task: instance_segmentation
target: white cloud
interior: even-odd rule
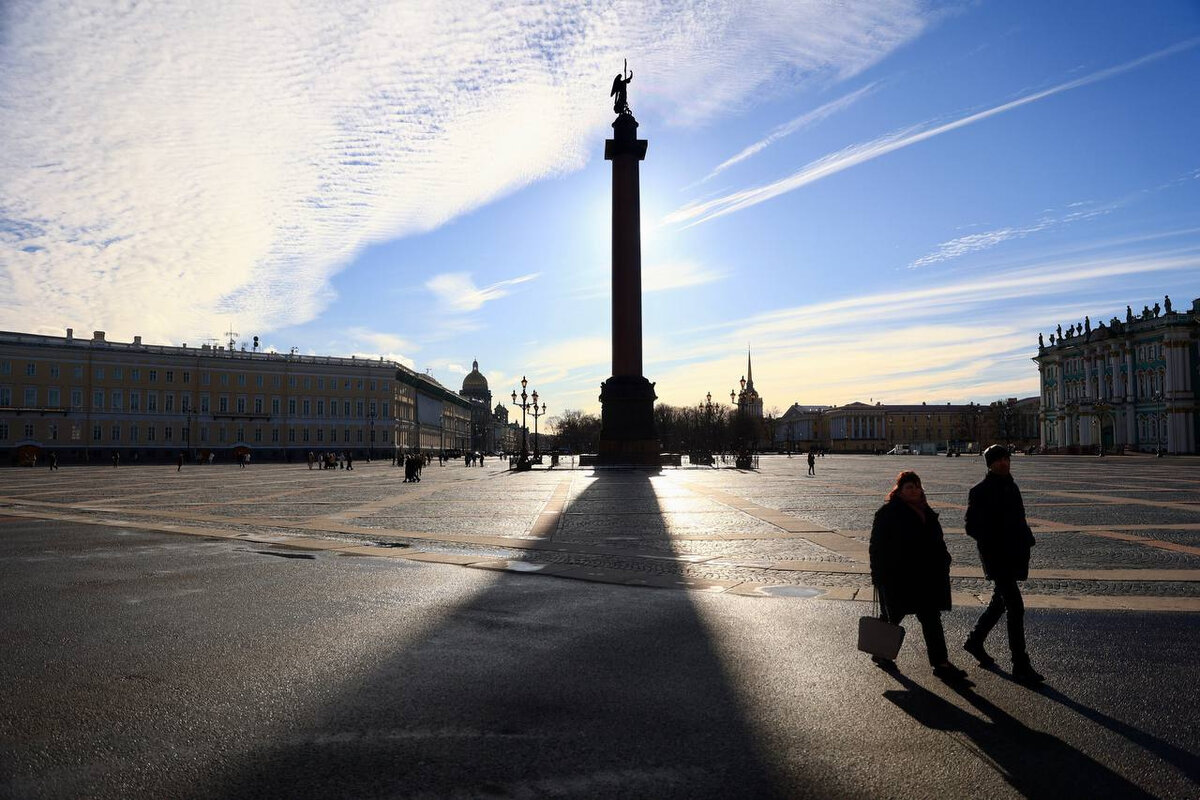
[[[399,336],[389,333],[373,331],[360,327],[354,327],[346,331],[348,336],[359,345],[368,344],[375,350],[377,355],[386,352],[392,352],[413,351],[419,349],[419,346]]]
[[[1092,250],[1040,259],[1018,266],[990,263],[977,274],[932,281],[915,274],[898,289],[852,295],[835,300],[763,312],[746,320],[675,332],[671,343],[646,347],[647,375],[658,382],[661,401],[675,405],[695,404],[709,391],[723,400],[745,369],[745,351],[731,343],[752,341],[755,384],[768,406],[801,403],[841,403],[873,397],[886,402],[941,402],[1037,394],[1037,374],[1029,360],[1036,350],[1036,334],[1091,316],[1093,327],[1122,312],[1127,299],[1111,296],[1113,285],[1146,284],[1160,286],[1183,279],[1193,288],[1200,269],[1200,249],[1195,245],[1138,249],[1112,256],[1113,248],[1191,233],[1175,231],[1120,241],[1096,241]]]
[[[427,281],[426,286],[438,299],[441,304],[448,309],[457,312],[468,312],[478,310],[487,302],[507,296],[509,287],[530,281],[540,276],[536,273],[495,283],[482,289],[476,286],[468,273],[445,273],[436,276]]]
[[[705,182],[723,171],[755,155],[781,139],[819,122],[848,107],[875,89],[876,84],[872,83],[846,95],[842,96],[775,128],[764,138],[748,146],[738,153],[720,164],[699,182]]]
[[[1010,240],[1024,238],[1030,235],[1071,223],[1087,220],[1110,213],[1125,201],[1120,201],[1102,206],[1086,201],[1068,204],[1071,211],[1061,216],[1046,216],[1027,226],[1019,227],[1007,227],[959,237],[942,243],[932,252],[915,260],[908,265],[909,270],[949,260],[994,247]]]
[[[664,217],[663,223],[694,225],[751,207],[843,171],[896,151],[1051,96],[1110,78],[1200,44],[1200,39],[1190,39],[1126,63],[1092,73],[1088,75],[940,125],[923,124],[885,135],[869,142],[852,145],[809,163],[793,174],[768,184],[741,190],[708,200],[685,205]]]
[[[264,332],[309,321],[333,299],[330,278],[370,243],[428,230],[534,181],[580,169],[612,116],[606,91],[625,54],[635,72],[631,103],[681,125],[702,122],[795,81],[841,79],[856,74],[920,33],[926,23],[919,0],[846,0],[832,10],[824,0],[613,4],[578,0],[534,3],[285,0],[209,5],[182,3],[100,4],[9,0],[0,57],[0,123],[5,145],[0,165],[0,327],[26,328],[30,308],[50,327],[104,328],[120,339],[138,332],[154,341],[181,341],[235,316],[241,327]]]

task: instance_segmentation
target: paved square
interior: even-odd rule
[[[900,469],[917,469],[944,526],[951,555],[956,605],[979,605],[988,593],[973,543],[962,532],[966,492],[984,473],[981,458],[832,456],[817,460],[816,476],[807,476],[805,459],[767,455],[756,472],[701,468],[668,469],[657,475],[564,468],[515,474],[497,460],[480,468],[430,465],[419,484],[403,484],[401,472],[386,462],[361,463],[352,471],[309,470],[306,465],[253,464],[248,470],[220,464],[175,469],[174,465],[66,467],[59,471],[6,469],[0,496],[0,515],[131,526],[151,530],[240,538],[280,547],[330,549],[632,585],[652,585],[770,595],[787,586],[808,590],[788,593],[858,600],[869,596],[867,544],[872,516]],[[1030,607],[1200,611],[1200,460],[1126,458],[1017,457],[1013,467],[1037,541],[1026,591]]]

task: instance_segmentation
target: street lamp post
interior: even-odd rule
[[[714,426],[713,422],[715,406],[712,402],[712,397],[711,392],[706,392],[706,397],[704,405],[705,415],[705,429],[707,449],[711,465],[711,456],[715,449],[714,444]]]
[[[371,412],[369,416],[369,444],[367,460],[369,464],[373,458],[373,450],[375,441],[374,424],[376,415],[375,412]]]
[[[1160,391],[1151,393],[1148,397],[1149,403],[1156,407],[1148,415],[1153,424],[1156,455],[1160,457],[1166,452],[1167,448],[1163,438],[1169,439],[1169,436],[1164,436],[1163,423],[1168,417],[1165,406],[1165,393]]]
[[[189,407],[187,413],[187,431],[186,435],[187,441],[187,449],[192,452],[188,453],[194,461],[194,447],[192,435],[192,421],[195,413],[189,403]]]
[[[529,413],[534,419],[535,423],[534,440],[534,458],[536,462],[540,457],[539,450],[538,427],[538,418],[546,413],[546,405],[543,401],[540,411],[538,405],[538,394],[535,390],[532,394],[532,407]]]
[[[1102,457],[1105,455],[1104,428],[1104,417],[1107,413],[1111,418],[1112,406],[1107,402],[1100,400],[1093,404],[1093,418],[1096,430],[1096,442],[1098,455]]]
[[[521,380],[522,391],[520,395],[521,403],[516,402],[518,396],[514,389],[511,395],[513,404],[522,410],[521,443],[521,451],[517,465],[518,469],[529,469],[530,465],[527,440],[526,414],[530,406],[528,402],[529,395],[525,392],[528,384],[527,379],[523,376]],[[536,389],[534,393],[536,403]]]

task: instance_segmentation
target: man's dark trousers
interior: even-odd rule
[[[1007,611],[1006,619],[1009,644],[1014,663],[1028,663],[1026,648],[1024,625],[1024,603],[1017,581],[1012,579],[995,580],[995,589],[990,603],[977,622],[971,638],[982,643],[1003,614]]]

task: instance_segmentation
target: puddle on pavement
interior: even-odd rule
[[[298,559],[315,560],[316,556],[312,554],[304,553],[294,553],[256,550],[252,550],[248,552],[252,552],[258,554],[274,556],[283,558]]]
[[[778,586],[763,586],[757,591],[764,596],[777,597],[809,598],[818,596],[825,593],[826,590],[806,587],[787,585],[782,585]]]

